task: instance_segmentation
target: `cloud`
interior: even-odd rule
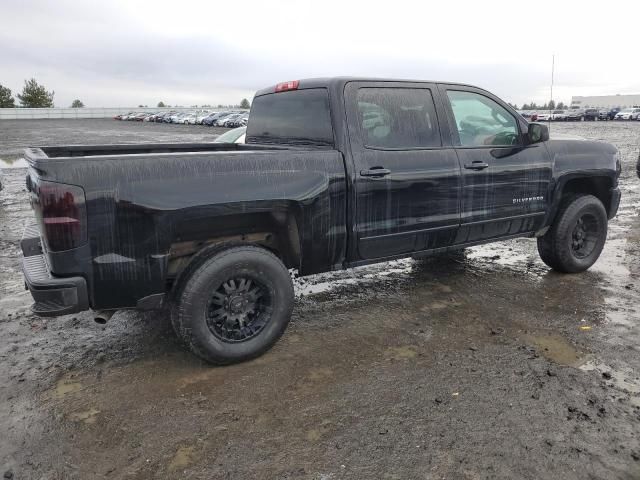
[[[34,0],[4,0],[3,5],[3,28],[0,32],[0,83],[18,91],[26,78],[34,77],[56,92],[55,103],[63,106],[80,97],[87,106],[153,105],[160,100],[173,104],[236,103],[260,88],[284,80],[309,77],[343,75],[427,79],[469,83],[481,86],[512,102],[547,101],[549,94],[551,54],[556,53],[556,91],[566,103],[569,95],[640,92],[640,67],[629,61],[633,56],[632,43],[607,36],[576,38],[576,25],[615,25],[618,13],[613,5],[606,9],[581,3],[578,8],[548,0],[537,1],[535,10],[520,15],[516,4],[492,0],[481,2],[464,1],[433,4],[397,0],[393,2],[340,2],[332,0],[314,4],[284,0],[267,2],[247,1],[240,4],[196,0],[188,3],[160,0],[94,2]],[[612,74],[624,65],[624,79]],[[627,3],[627,15],[640,8]]]

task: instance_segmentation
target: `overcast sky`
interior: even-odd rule
[[[549,97],[552,53],[556,59],[554,99],[568,103],[573,95],[640,93],[639,0],[579,1],[548,0],[394,1],[253,1],[107,0],[1,0],[0,84],[20,92],[24,79],[34,77],[55,92],[55,106],[69,106],[76,97],[89,106],[155,105],[159,101],[174,105],[237,103],[244,97],[251,98],[257,89],[282,81],[310,77],[344,75],[445,80],[475,84],[488,89],[512,103],[545,102]]]

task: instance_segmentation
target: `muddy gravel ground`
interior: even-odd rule
[[[23,226],[32,219],[24,188],[24,168],[3,169],[5,188],[0,194],[0,476],[18,479],[143,479],[150,478],[363,479],[640,479],[640,187],[634,168],[640,142],[640,122],[554,124],[551,131],[612,142],[620,149],[623,161],[621,209],[610,225],[608,241],[599,262],[586,273],[575,275],[554,274],[539,260],[534,239],[522,239],[469,249],[457,256],[418,261],[404,260],[298,280],[296,307],[290,327],[276,347],[255,361],[224,368],[207,366],[179,346],[162,314],[121,311],[106,325],[95,324],[90,313],[51,319],[34,317],[21,279],[19,241]],[[27,145],[143,141],[201,141],[220,133],[206,128],[96,121],[0,122],[0,158],[18,168],[21,148]]]

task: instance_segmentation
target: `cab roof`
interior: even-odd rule
[[[397,79],[369,77],[321,77],[319,78],[312,78],[295,80],[283,83],[289,83],[298,82],[296,88],[292,88],[288,90],[296,89],[325,88],[331,89],[344,87],[344,85],[350,82],[395,82],[418,83],[425,83],[433,84],[444,83],[448,85],[455,85],[479,88],[468,84],[449,82],[410,79]],[[255,96],[257,97],[262,95],[275,93],[278,86],[283,84],[279,83],[262,89],[256,92]]]

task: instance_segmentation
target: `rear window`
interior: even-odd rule
[[[333,145],[333,134],[329,106],[328,94],[326,88],[289,91],[264,95],[255,98],[252,105],[246,139],[247,143],[301,144],[324,145]]]

